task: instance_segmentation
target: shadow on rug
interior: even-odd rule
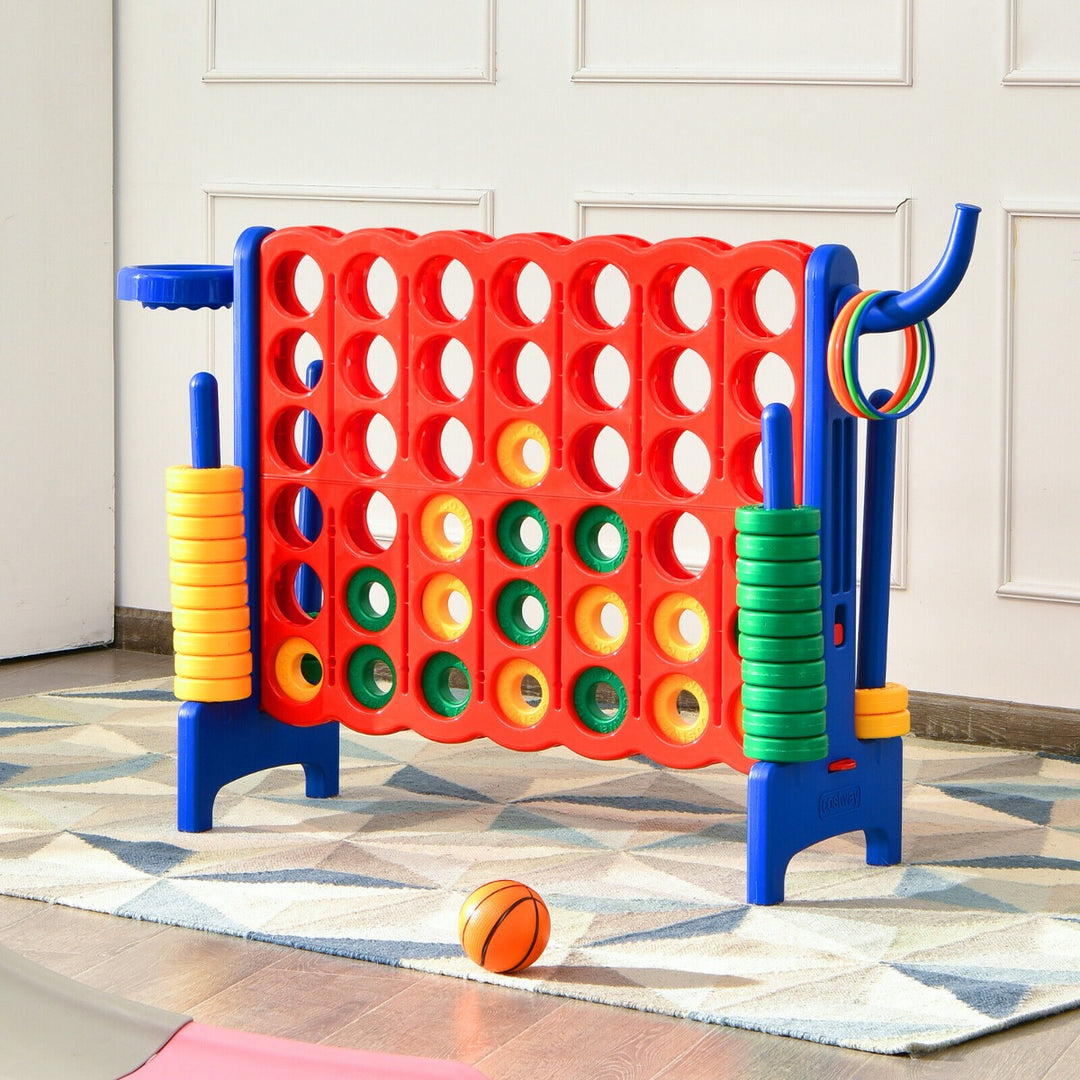
[[[0,702],[0,893],[549,993],[882,1053],[917,1052],[940,1048],[1080,1004],[1080,761],[907,740],[904,864],[893,868],[867,868],[861,835],[835,838],[792,860],[785,904],[764,909],[745,905],[745,778],[726,767],[680,773],[637,760],[597,763],[554,749],[525,757],[484,741],[443,747],[407,733],[374,739],[342,730],[341,796],[328,801],[307,800],[299,767],[275,770],[231,784],[218,798],[214,832],[182,835],[175,830],[175,711],[169,680],[55,693]],[[521,977],[492,976],[465,959],[456,938],[457,909],[476,884],[503,876],[524,881],[542,893],[552,913],[552,937],[544,956]]]

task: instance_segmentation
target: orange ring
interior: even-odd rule
[[[672,592],[663,597],[654,612],[653,629],[658,646],[669,657],[683,663],[691,662],[701,656],[708,644],[710,632],[709,619],[704,607],[688,593]],[[689,641],[682,632],[680,625],[681,615],[690,611],[701,623],[701,637],[695,642]]]
[[[305,703],[313,699],[320,691],[323,681],[321,677],[317,683],[311,684],[303,674],[302,661],[307,656],[313,656],[322,667],[322,658],[311,643],[300,637],[292,637],[285,640],[278,649],[274,661],[274,672],[279,688],[285,696],[294,701]]]
[[[214,540],[183,539],[170,537],[168,541],[168,556],[173,562],[194,563],[211,563],[240,561],[246,557],[246,538],[241,536]]]
[[[244,700],[252,695],[252,681],[250,677],[215,679],[193,679],[177,676],[174,680],[174,695],[181,701],[220,702]]]
[[[473,616],[473,603],[468,589],[460,579],[446,572],[435,574],[425,585],[421,599],[421,611],[431,633],[442,641],[455,641],[462,636],[468,628]],[[466,617],[460,621],[454,618],[449,607],[450,597],[455,593],[463,596],[467,606]]]
[[[172,584],[170,588],[171,604],[174,609],[205,610],[227,609],[245,606],[248,600],[247,584],[193,586]]]
[[[856,688],[854,712],[856,716],[882,715],[900,712],[908,708],[908,688],[901,684],[889,682],[882,687],[874,688]]]
[[[169,575],[170,583],[174,585],[199,586],[212,586],[241,584],[246,582],[247,572],[247,563],[243,560],[232,562],[195,563],[191,562],[170,562]]]
[[[172,538],[191,540],[216,540],[240,538],[244,536],[245,519],[243,514],[214,517],[197,517],[169,515],[167,519],[167,535]]]
[[[910,711],[906,710],[882,714],[856,715],[854,725],[856,738],[863,739],[889,738],[907,734],[910,730]]]
[[[544,674],[538,666],[521,658],[515,658],[503,665],[497,674],[495,688],[497,702],[506,719],[518,727],[533,727],[546,715],[550,700],[550,689]],[[535,679],[540,689],[540,702],[534,706],[526,701],[522,689],[522,681],[529,676]]]
[[[194,609],[174,608],[172,612],[172,624],[175,631],[199,633],[221,633],[248,630],[250,623],[250,611],[246,604],[238,607],[217,609]]]
[[[251,634],[249,629],[232,631],[202,632],[174,630],[173,637],[174,653],[206,657],[231,655],[251,651]]]
[[[226,679],[250,676],[252,672],[252,657],[250,652],[236,654],[209,656],[194,656],[181,653],[177,653],[174,658],[174,669],[177,676],[190,679]]]
[[[574,628],[582,645],[591,652],[601,656],[613,654],[624,644],[629,632],[629,615],[625,604],[620,596],[613,590],[604,586],[594,585],[584,590],[575,603],[573,615]],[[604,627],[601,620],[603,609],[609,603],[621,613],[622,627],[618,634],[612,635]]]
[[[167,514],[185,517],[219,517],[239,514],[243,513],[243,494],[240,490],[215,493],[198,493],[166,491],[165,505]]]
[[[498,466],[505,479],[516,487],[531,488],[539,484],[547,474],[551,463],[551,445],[543,429],[531,421],[515,420],[507,424],[499,434],[496,445],[496,458]],[[531,441],[537,443],[543,452],[544,460],[543,467],[534,471],[524,460],[524,448]]]
[[[166,486],[168,491],[194,493],[218,493],[242,490],[243,482],[243,469],[234,465],[215,468],[198,468],[188,465],[169,466],[166,471]]]
[[[652,698],[654,721],[661,733],[673,742],[680,744],[688,744],[699,738],[708,727],[709,717],[708,701],[703,689],[695,680],[678,674],[670,674],[661,679],[654,690]],[[678,696],[685,691],[696,698],[699,707],[698,718],[691,724],[684,722],[678,707]]]

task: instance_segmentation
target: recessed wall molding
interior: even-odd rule
[[[912,0],[831,0],[829,18],[822,19],[818,6],[797,0],[760,0],[751,6],[736,0],[664,0],[577,0],[575,81],[699,83],[874,84],[912,85]]]
[[[491,83],[495,81],[495,14],[497,0],[407,0],[412,14],[402,13],[403,4],[388,4],[378,0],[351,0],[347,5],[331,0],[308,0],[300,6],[288,0],[207,0],[207,61],[203,81],[285,83],[324,82]]]
[[[660,235],[709,235],[734,243],[783,235],[818,243],[844,243],[843,236],[836,235],[837,225],[851,215],[888,230],[879,234],[888,237],[893,257],[889,281],[864,281],[864,285],[903,289],[910,285],[911,199],[899,196],[867,196],[816,198],[699,194],[588,193],[574,196],[579,238],[601,232],[627,232],[658,239]],[[900,424],[897,431],[897,454],[891,582],[894,589],[907,589],[909,514],[908,485],[909,440],[908,425]],[[868,255],[861,243],[849,243],[857,258]],[[680,228],[678,218],[685,216],[689,227]],[[793,228],[792,216],[806,223]]]
[[[1009,85],[1062,86],[1080,85],[1080,21],[1076,18],[1076,0],[1009,0],[1007,30],[1007,60],[1003,83]]]
[[[1080,604],[1080,563],[1076,558],[1075,534],[1080,520],[1080,491],[1075,464],[1080,453],[1073,406],[1080,384],[1074,373],[1075,301],[1080,282],[1080,204],[1034,202],[1003,204],[1006,234],[1005,313],[1005,418],[1001,528],[1002,568],[998,596]]]

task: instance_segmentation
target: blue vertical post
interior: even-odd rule
[[[882,688],[886,682],[887,652],[891,575],[891,564],[896,445],[896,420],[887,417],[868,421],[864,491],[863,537],[855,685],[859,688]],[[870,404],[880,410],[891,397],[889,391],[878,389],[870,397]]]
[[[789,509],[795,506],[793,439],[791,414],[787,406],[780,403],[771,403],[763,409],[762,420],[763,485],[765,509]]]
[[[221,453],[218,387],[216,378],[208,372],[198,372],[190,379],[189,390],[192,465],[196,468],[221,468]]]

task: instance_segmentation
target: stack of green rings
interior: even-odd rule
[[[747,506],[736,509],[736,562],[739,650],[742,659],[743,747],[747,757],[763,761],[800,762],[819,760],[828,754],[820,550],[820,512],[814,507],[767,509],[761,506]]]

